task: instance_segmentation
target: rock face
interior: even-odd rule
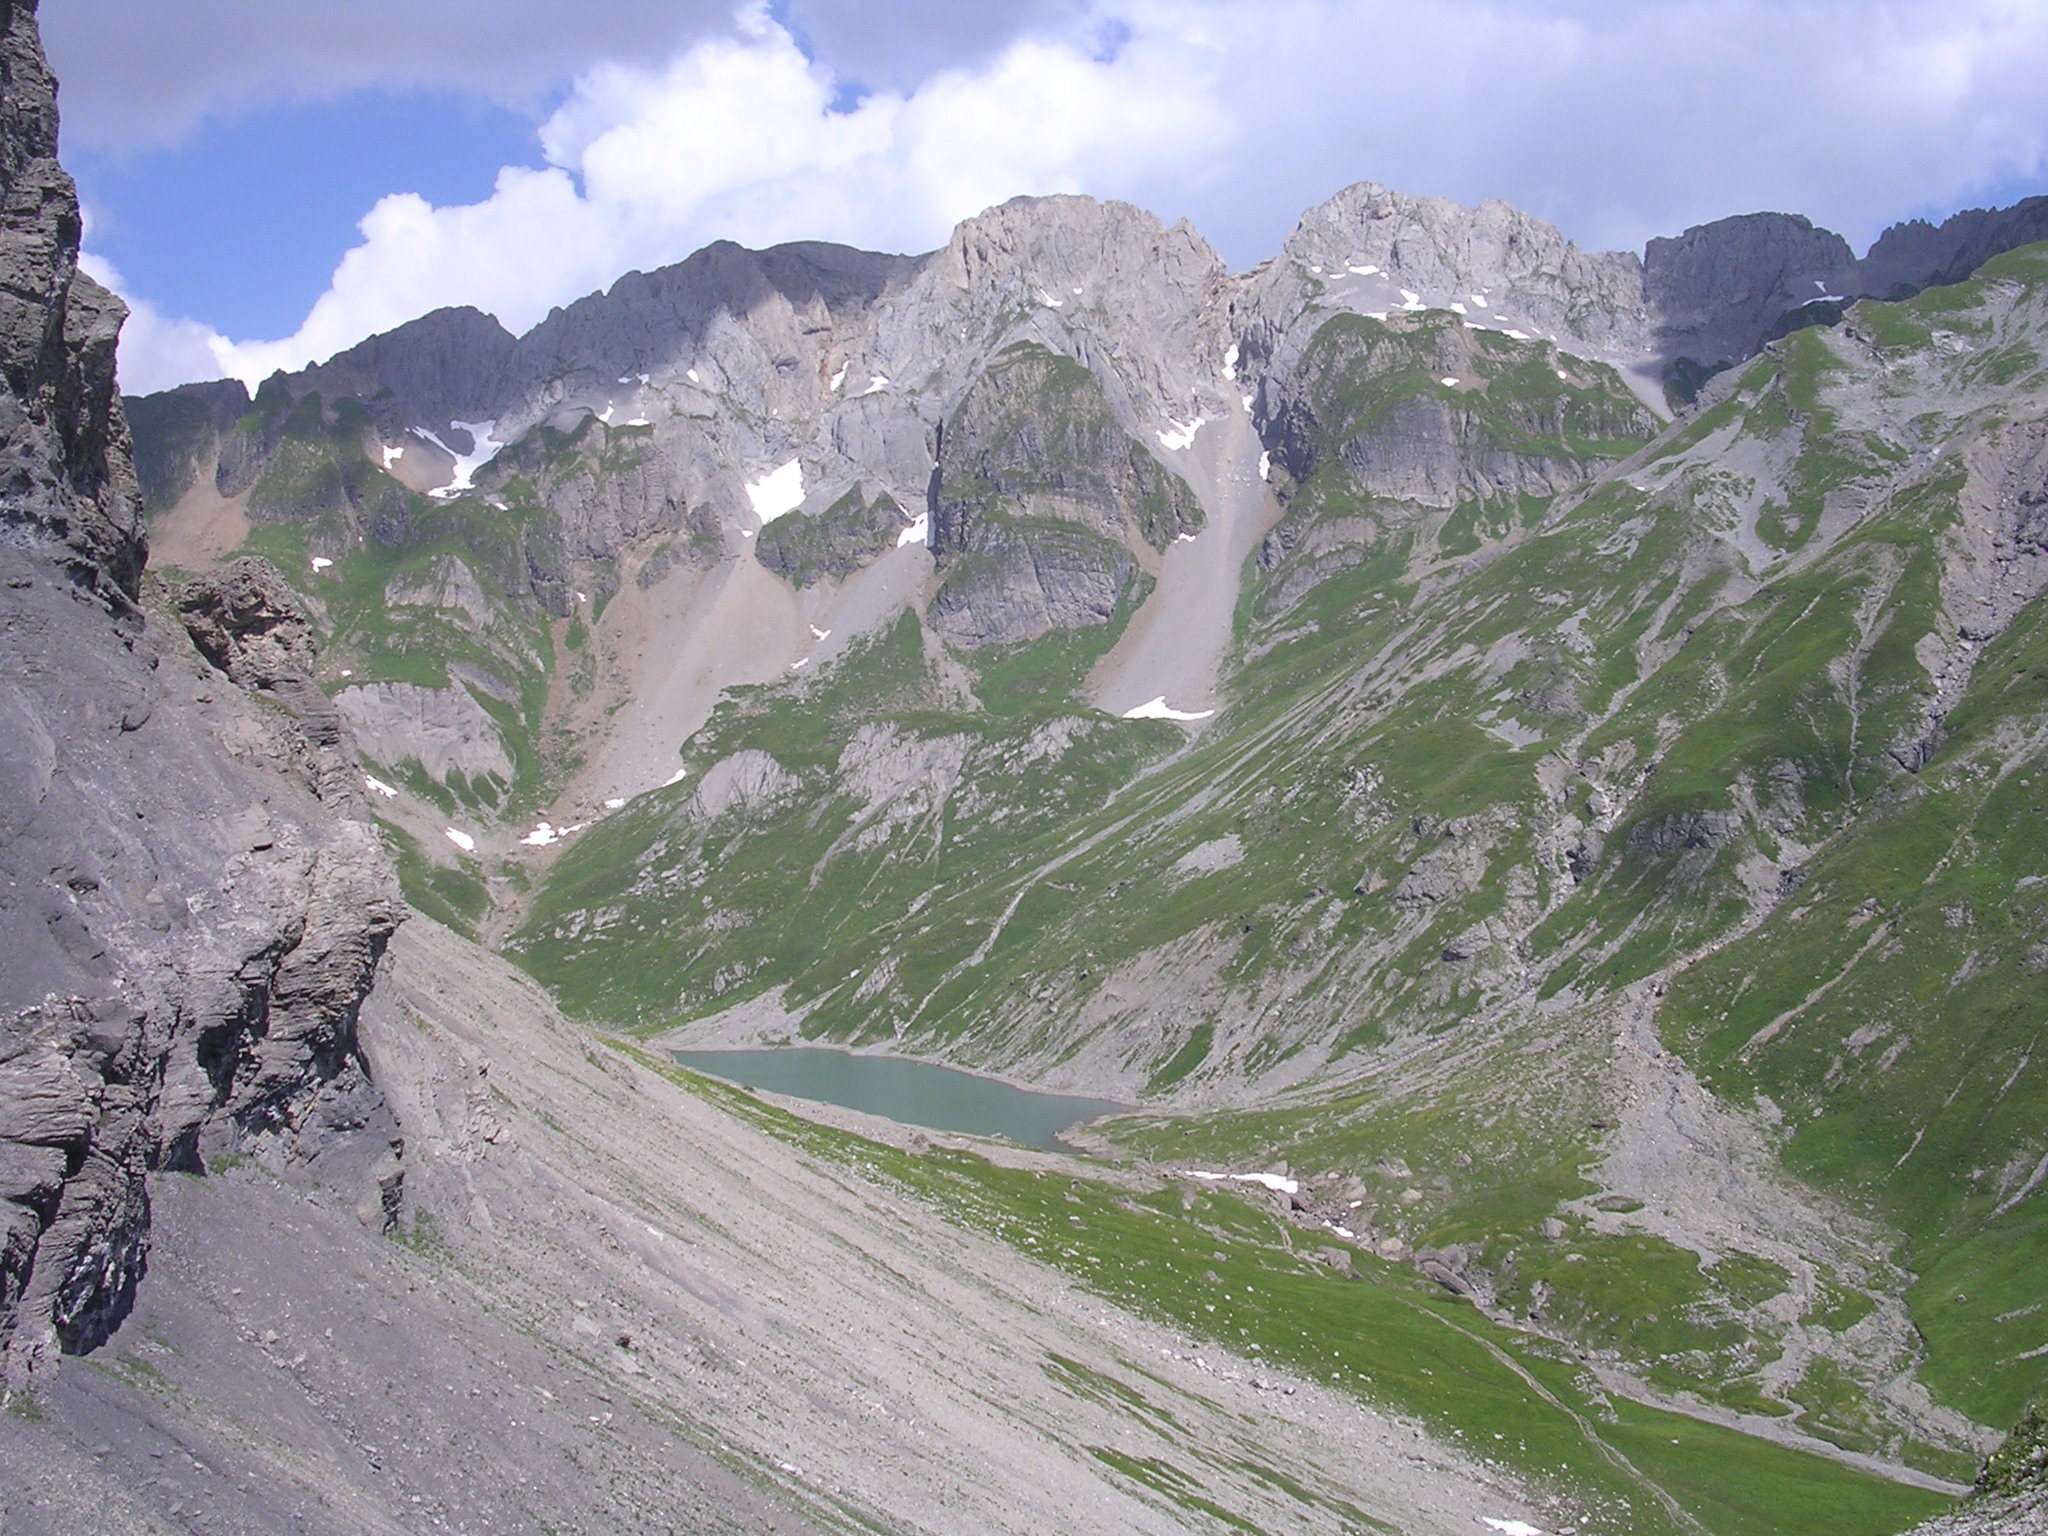
[[[1999,254],[2048,237],[2048,197],[2032,197],[2004,210],[1962,210],[1936,227],[1918,219],[1887,228],[1858,265],[1859,292],[1885,299],[1903,298],[1931,286],[1963,281],[1986,261]]]
[[[0,943],[9,957],[0,991],[0,1210],[8,1229],[0,1264],[0,1325],[13,1371],[35,1368],[56,1349],[90,1349],[120,1317],[143,1265],[149,1216],[144,1174],[160,1166],[196,1171],[231,1149],[282,1161],[317,1156],[336,1131],[378,1122],[382,1108],[354,1052],[354,1014],[401,908],[387,856],[359,801],[352,752],[336,713],[302,669],[309,633],[276,575],[245,562],[214,588],[186,592],[182,611],[212,662],[157,612],[119,632],[99,607],[70,596],[50,564],[8,551],[0,625],[11,678],[0,698],[7,720],[0,853],[10,887],[0,910]]]
[[[1369,182],[1355,185],[1306,213],[1275,259],[1254,273],[1236,307],[1246,377],[1290,373],[1321,322],[1333,312],[1381,315],[1446,308],[1476,325],[1546,337],[1581,355],[1631,366],[1650,361],[1652,334],[1640,260],[1629,253],[1583,251],[1553,226],[1494,199],[1470,209],[1445,198],[1408,196]]]
[[[78,210],[54,159],[53,88],[39,52],[32,5],[0,6],[7,83],[0,113],[6,155],[5,420],[13,476],[0,491],[0,842],[0,1325],[6,1377],[34,1372],[57,1352],[92,1349],[124,1315],[147,1260],[150,1170],[198,1170],[231,1149],[277,1164],[338,1154],[366,1178],[386,1177],[392,1123],[360,1062],[353,1026],[379,956],[402,913],[389,861],[361,803],[351,744],[334,707],[312,682],[313,634],[298,599],[267,563],[243,560],[183,591],[173,609],[143,584],[140,512],[111,369],[120,308],[75,273]]]
[[[238,379],[187,384],[149,396],[129,398],[125,407],[136,446],[136,475],[144,491],[144,512],[153,515],[173,507],[203,474],[213,475],[220,458],[224,435],[248,412],[252,400]]]
[[[1754,355],[1787,311],[1859,292],[1854,254],[1843,238],[1794,215],[1758,212],[1691,228],[1678,237],[1653,239],[1646,248],[1643,268],[1645,299],[1657,316],[1657,347],[1668,369],[1687,362],[1710,370]]]
[[[126,308],[76,267],[81,225],[74,184],[57,162],[56,86],[40,49],[33,0],[7,0],[0,9],[0,212],[0,375],[5,377],[5,405],[0,410],[0,451],[9,466],[0,487],[0,535],[11,544],[53,552],[80,583],[134,597],[146,551],[128,444],[128,432],[115,390],[115,347]]]
[[[1766,213],[1743,215],[1688,229],[1680,237],[1650,241],[1644,258],[1645,297],[1657,320],[1656,345],[1666,377],[1688,389],[1706,374],[1755,355],[1769,339],[1805,325],[1836,323],[1847,303],[1861,297],[1902,300],[1932,286],[1960,282],[1995,255],[2048,237],[2048,198],[2032,198],[2004,210],[1965,210],[1936,227],[1918,219],[1888,228],[1860,261],[1843,238],[1797,215]]]
[[[931,605],[934,625],[944,637],[965,648],[1026,642],[1052,629],[1075,629],[1105,622],[1113,615],[1137,569],[1132,550],[1143,543],[1158,551],[1201,526],[1203,513],[1184,482],[1124,432],[1093,374],[1070,360],[1028,342],[1009,349],[983,374],[954,413],[942,440],[932,499],[931,546],[946,578]]]
[[[500,730],[488,713],[464,687],[428,688],[403,683],[376,683],[342,690],[334,700],[363,754],[387,766],[415,759],[429,776],[444,783],[456,770],[472,781],[493,774],[508,782],[514,770]]]

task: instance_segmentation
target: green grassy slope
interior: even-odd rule
[[[1982,571],[1964,536],[2003,506],[1980,466],[2040,420],[2048,261],[2038,249],[1999,258],[1974,281],[1788,337],[1650,444],[1620,383],[1534,342],[1344,319],[1310,351],[1287,430],[1289,517],[1247,573],[1229,707],[1200,737],[1090,715],[1058,700],[1059,663],[1025,701],[976,710],[945,703],[913,622],[833,673],[737,698],[691,746],[686,782],[623,813],[563,856],[517,946],[521,959],[582,1013],[653,1029],[780,985],[814,1037],[885,1042],[1053,1078],[1080,1072],[1185,1109],[1124,1127],[1125,1140],[1160,1157],[1288,1158],[1360,1181],[1374,1233],[1414,1249],[1456,1247],[1499,1315],[1602,1354],[1649,1384],[1953,1473],[1970,1461],[1954,1431],[1887,1400],[1883,1383],[1915,1360],[1938,1401],[1996,1423],[2043,1383],[2036,1296],[2038,1105],[2039,800],[2031,786],[2041,602],[2016,591],[1990,644],[1967,598]],[[1795,1274],[1770,1240],[1712,1244],[1602,1191],[1640,1063],[1617,1048],[1639,1016],[1720,1096],[1722,1119],[1766,1140],[1780,1114],[1795,1202],[1877,1224],[1860,1250],[1808,1254]],[[1384,461],[1353,451],[1422,400],[1499,494],[1389,495]],[[708,814],[694,797],[704,774],[749,752],[774,760],[773,792]],[[981,657],[985,702],[1011,701],[1000,657]]]

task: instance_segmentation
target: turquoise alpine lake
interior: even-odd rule
[[[831,1048],[793,1047],[769,1049],[673,1052],[682,1066],[743,1085],[830,1104],[933,1130],[1002,1137],[1034,1147],[1059,1151],[1058,1134],[1086,1120],[1129,1110],[1130,1106],[1107,1101],[1035,1092],[956,1069],[898,1057],[861,1055]]]

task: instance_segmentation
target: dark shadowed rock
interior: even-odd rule
[[[1645,295],[1656,317],[1658,348],[1669,370],[1684,360],[1709,371],[1754,355],[1786,312],[1828,297],[1852,296],[1857,290],[1855,256],[1844,239],[1798,215],[1755,212],[1689,228],[1680,237],[1651,239],[1644,255]]]
[[[248,411],[252,400],[239,380],[218,380],[184,385],[148,396],[126,398],[124,406],[135,441],[136,475],[146,513],[155,514],[173,507],[203,474],[212,474],[221,454],[223,437]]]
[[[329,398],[348,395],[372,403],[374,413],[395,428],[424,423],[439,425],[458,420],[481,420],[494,415],[503,391],[516,341],[494,318],[470,306],[440,309],[391,330],[372,337],[292,379],[294,397],[316,390]]]
[[[1889,227],[1879,238],[1859,265],[1860,290],[1867,295],[1885,299],[1904,298],[1927,287],[1964,281],[1988,259],[2026,244],[2048,239],[2048,197],[2034,197],[2002,210],[1969,209],[1957,213],[1938,226],[1917,219]]]
[[[115,387],[115,347],[126,307],[76,267],[81,224],[74,184],[57,162],[56,86],[41,52],[33,0],[0,0],[0,254],[0,464],[0,538],[56,554],[75,580],[112,594],[135,596],[146,550],[123,416]]]

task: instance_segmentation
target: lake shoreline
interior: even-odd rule
[[[1090,1096],[1052,1093],[995,1075],[890,1052],[854,1049],[841,1044],[809,1044],[704,1050],[664,1046],[678,1064],[725,1081],[790,1098],[828,1105],[927,1132],[1005,1139],[1044,1151],[1083,1155],[1080,1145],[1062,1140],[1065,1133],[1111,1116],[1136,1112],[1137,1106]]]

